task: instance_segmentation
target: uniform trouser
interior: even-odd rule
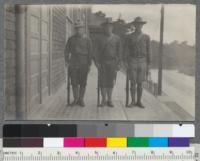
[[[131,90],[130,88],[132,98],[132,102],[135,102],[135,97],[136,85],[137,83],[137,102],[141,102],[142,92],[142,85],[143,81],[147,80],[146,79],[146,75],[147,69],[146,59],[145,58],[137,59],[131,59],[130,57],[129,61],[129,65],[128,70],[129,78],[131,82]]]
[[[106,63],[101,65],[100,78],[100,87],[103,88],[113,88],[116,80],[117,72],[116,66],[115,63]]]
[[[75,86],[85,87],[87,84],[87,79],[89,71],[89,69],[88,65],[81,65],[78,67],[70,67],[70,68],[69,72],[70,70],[69,76],[70,74],[71,82],[72,86],[77,87]]]
[[[146,59],[136,60],[132,59],[134,60],[130,60],[129,62],[129,66],[128,69],[129,77],[130,81],[136,83],[141,83],[146,80],[146,76],[147,68]]]

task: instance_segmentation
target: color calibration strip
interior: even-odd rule
[[[31,138],[38,137],[44,138],[47,137],[92,137],[119,137],[123,136],[128,137],[171,137],[177,137],[190,138],[195,137],[195,128],[193,124],[185,124],[181,125],[177,124],[139,124],[115,123],[103,124],[105,123],[100,123],[96,124],[67,124],[49,125],[43,124],[39,125],[35,124],[16,125],[12,124],[4,125],[3,130],[3,137],[33,137]]]
[[[105,147],[109,148],[137,147],[189,147],[190,141],[190,139],[181,137],[182,138],[167,138],[157,137],[159,138],[154,137],[150,138],[146,137],[103,137],[96,138],[98,137],[91,138],[87,137],[88,138],[78,137],[68,137],[64,138],[4,138],[3,141],[3,147],[38,147],[51,148],[76,147]]]

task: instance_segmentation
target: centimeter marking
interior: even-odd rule
[[[176,161],[194,161],[195,157],[194,147],[189,147],[187,148],[81,148],[26,148],[3,148],[3,161],[59,161],[145,161],[143,160],[152,161],[167,161],[171,160]]]

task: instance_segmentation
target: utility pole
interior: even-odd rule
[[[161,13],[160,28],[160,39],[159,52],[159,56],[158,61],[159,59],[158,66],[158,95],[161,95],[162,93],[162,77],[163,63],[162,58],[163,60],[163,41],[164,25],[164,6],[162,5],[161,9]]]

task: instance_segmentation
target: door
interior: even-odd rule
[[[28,112],[34,111],[37,107],[41,107],[39,105],[43,103],[47,97],[49,93],[49,38],[49,10],[47,6],[32,5],[27,7],[27,61],[26,59],[27,65],[27,82],[28,80],[27,87],[27,92]]]

